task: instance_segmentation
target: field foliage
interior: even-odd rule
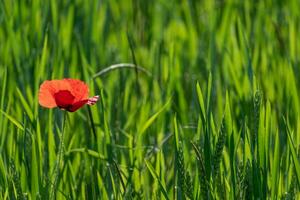
[[[0,0],[0,199],[234,199],[299,199],[300,167],[300,117],[299,113],[300,59],[300,4],[298,0],[283,1],[277,0],[250,1],[226,0],[204,1],[192,0]],[[38,92],[40,84],[45,80],[60,79],[65,77],[76,78],[84,81],[90,86],[90,96],[100,94],[100,101],[92,107],[87,106],[74,113],[40,107],[38,103]]]

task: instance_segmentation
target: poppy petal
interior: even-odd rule
[[[89,105],[93,105],[98,101],[99,97],[98,95],[84,100],[82,100],[72,104],[67,110],[71,112],[73,112],[77,110],[86,104]]]
[[[84,100],[88,98],[89,90],[88,86],[83,82],[81,80],[73,79],[64,79],[64,81],[68,83],[70,86],[70,91],[74,97],[75,97],[74,102],[78,102],[82,100]]]
[[[70,91],[66,90],[61,90],[54,94],[54,95],[56,103],[56,104],[59,108],[63,108],[66,109],[73,104],[75,98],[71,93]]]
[[[68,109],[68,111],[73,112],[74,112],[83,106],[88,102],[87,98],[86,100],[83,100],[75,103],[71,105]]]
[[[41,84],[39,94],[39,102],[41,106],[49,108],[60,107],[58,108],[64,109],[68,111],[73,112],[77,110],[86,104],[90,105],[94,105],[98,100],[100,96],[95,96],[88,99],[89,90],[88,86],[82,81],[76,79],[72,79],[68,78],[69,79],[57,80],[46,81]]]
[[[44,107],[51,108],[56,107],[57,105],[55,101],[54,94],[54,93],[58,91],[53,86],[54,81],[44,81],[40,87],[39,94],[39,104]]]

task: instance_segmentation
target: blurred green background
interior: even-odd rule
[[[0,195],[1,199],[293,199],[299,198],[300,169],[299,85],[300,4],[298,0],[283,1],[277,0],[250,1],[228,0],[202,1],[190,0],[0,0]],[[61,79],[66,77],[81,79],[90,86],[90,96],[100,94],[100,102],[92,107],[85,107],[74,113],[65,113],[58,109],[46,109],[38,106],[38,89],[43,80]],[[120,62],[142,67],[148,73],[132,68],[121,67],[101,75],[96,73]]]

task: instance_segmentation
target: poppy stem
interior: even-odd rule
[[[62,126],[60,140],[57,158],[57,160],[54,171],[54,175],[55,175],[53,184],[52,185],[52,190],[50,194],[50,200],[55,199],[56,199],[56,193],[57,189],[58,181],[60,174],[60,168],[61,162],[63,159],[64,153],[63,155],[63,150],[64,142],[63,144],[64,137],[65,127],[67,115],[67,111],[64,111],[63,117],[63,121]]]
[[[96,131],[94,121],[92,115],[91,109],[88,105],[88,112],[91,125],[93,133],[95,139],[97,139],[96,135]]]

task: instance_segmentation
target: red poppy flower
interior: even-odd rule
[[[89,89],[87,85],[83,82],[79,80],[73,79],[64,79],[62,80],[55,80],[45,81],[41,84],[39,92],[39,104],[44,107],[49,108],[59,107],[61,109],[66,110],[70,112],[74,112],[86,104],[89,105],[94,105],[98,100],[100,96],[95,96],[90,98],[88,97],[89,93]]]

